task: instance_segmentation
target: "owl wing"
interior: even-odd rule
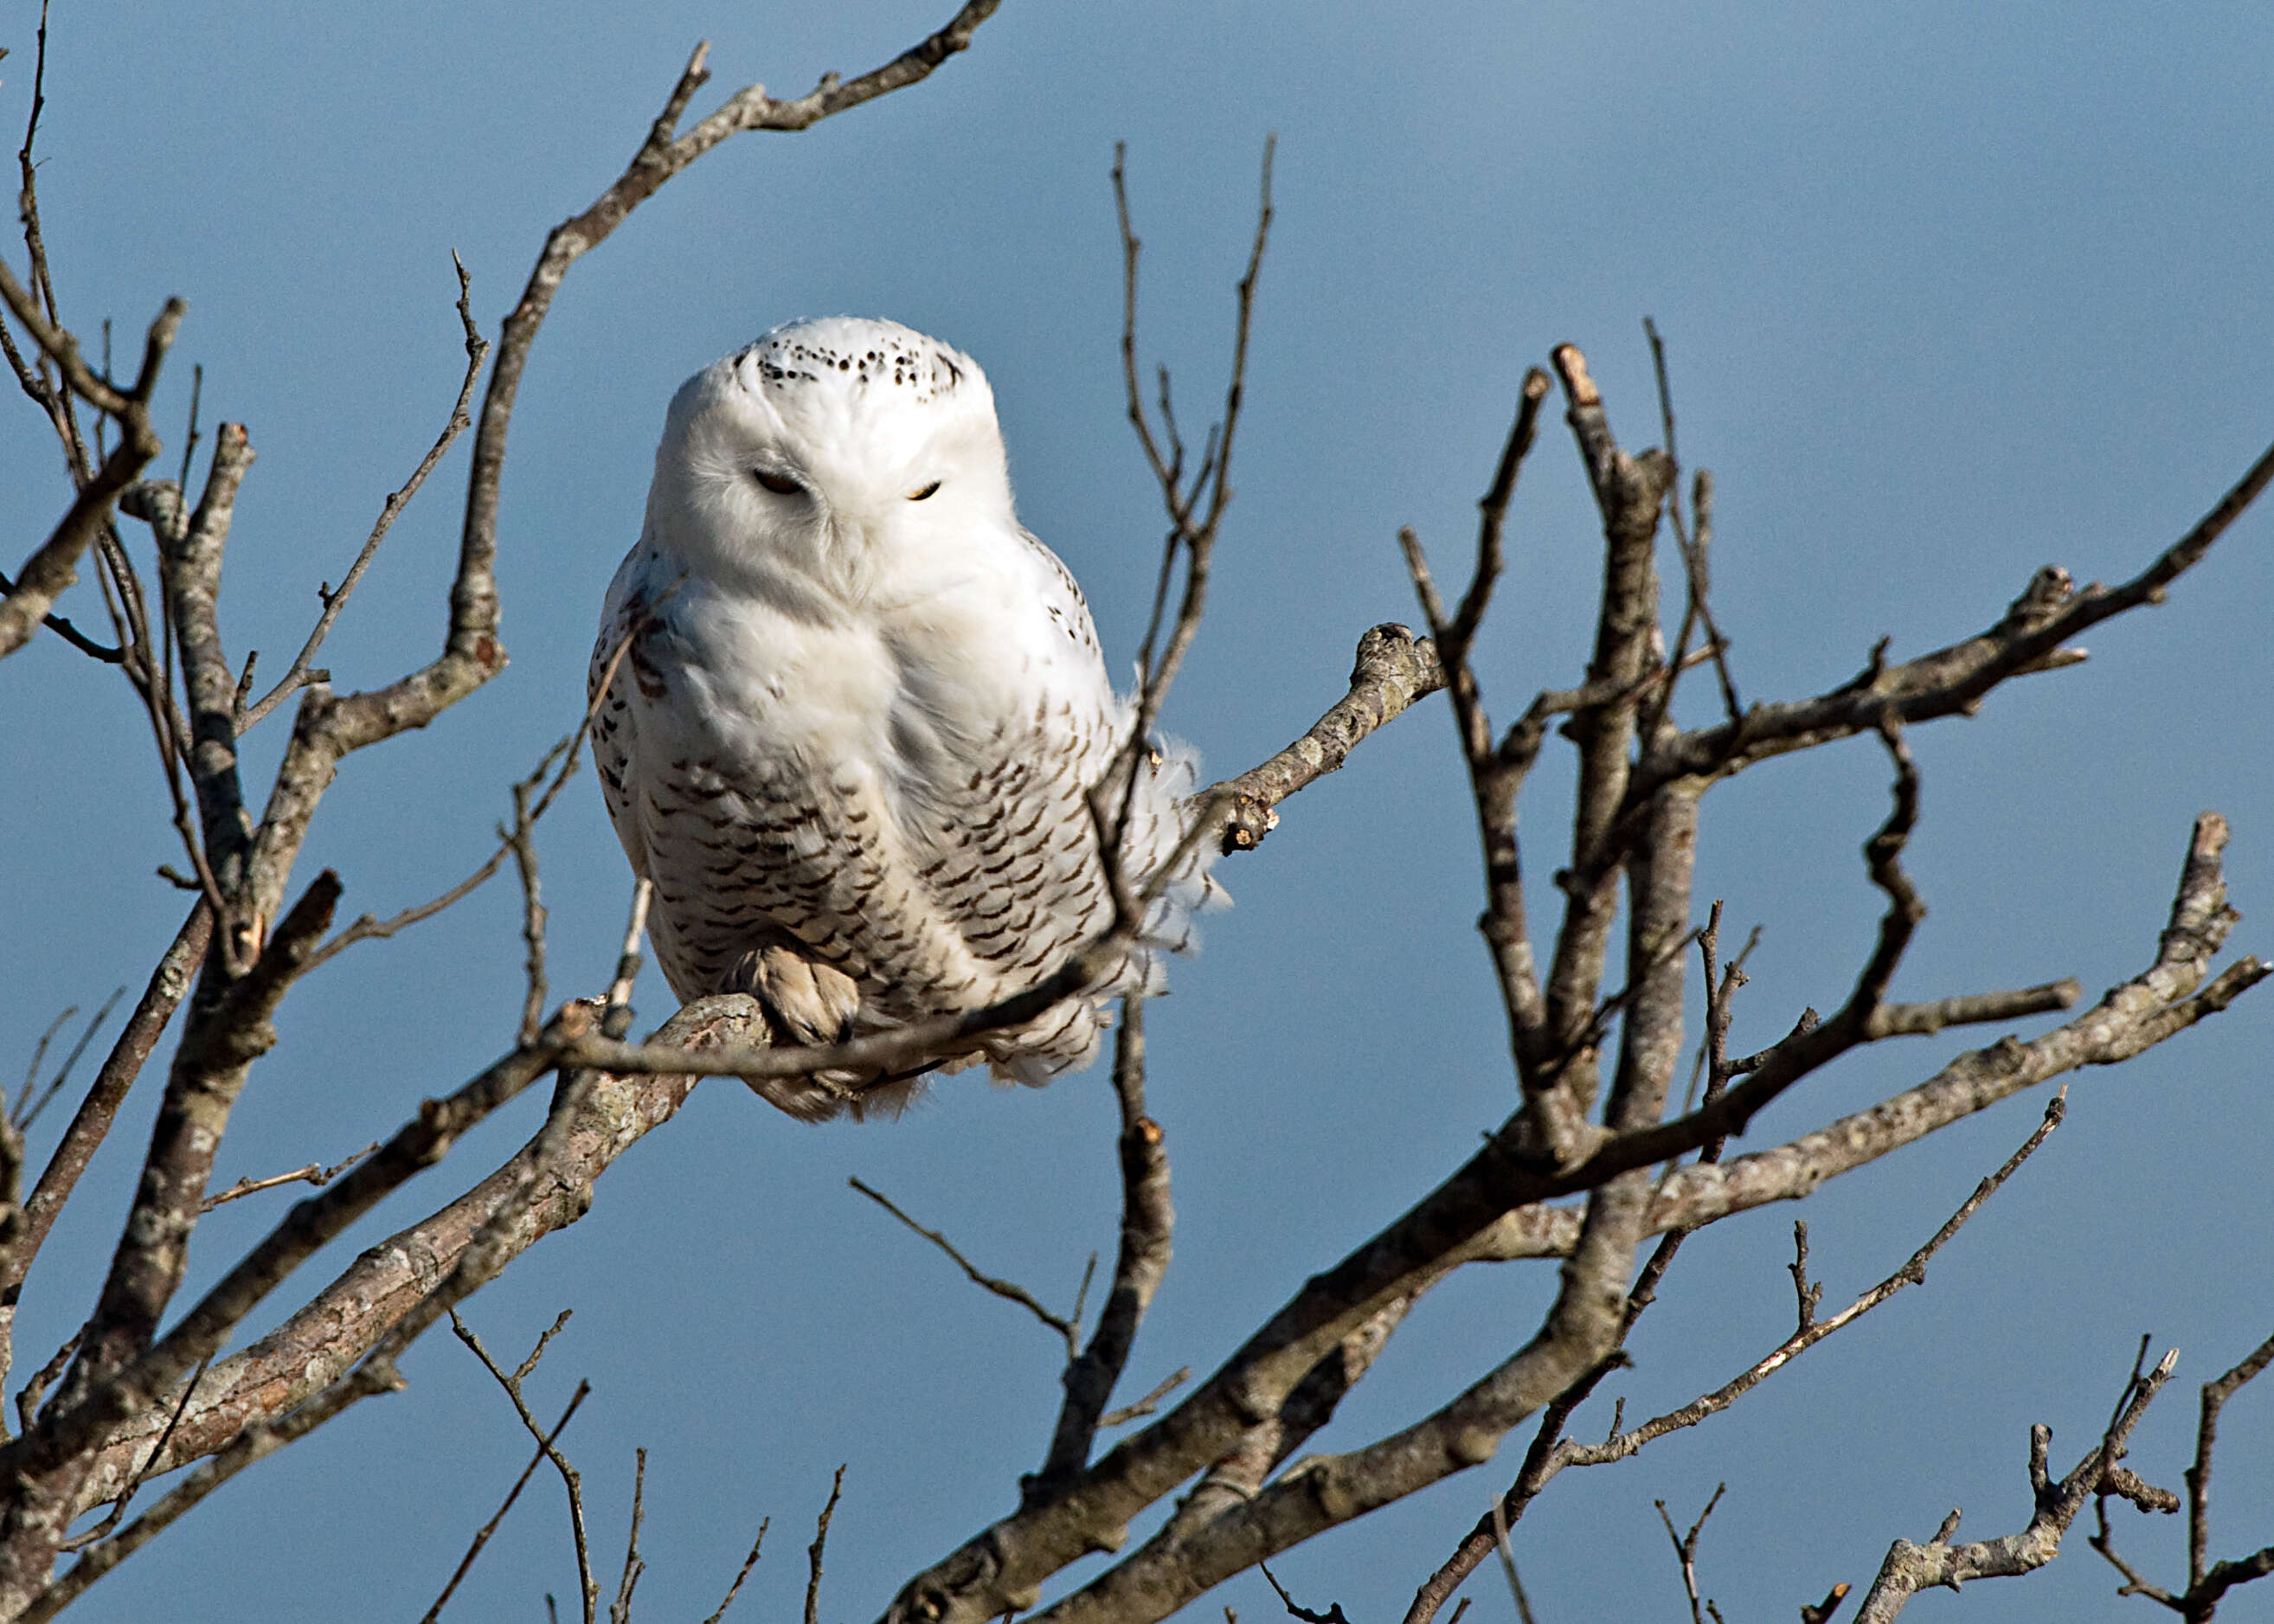
[[[1112,908],[1086,797],[1110,768],[1127,729],[1127,708],[1113,695],[1088,606],[1071,575],[1043,544],[1019,531],[998,586],[1004,612],[985,647],[983,675],[913,650],[900,661],[893,732],[900,772],[897,824],[916,865],[907,905],[953,941],[952,981],[879,988],[877,1005],[901,1020],[980,1005],[1028,989],[1112,923]],[[1030,1025],[992,1035],[982,1047],[999,1073],[1035,1083],[1090,1057],[1103,1020],[1093,1003],[1065,1003]]]
[[[637,737],[634,689],[654,700],[664,693],[664,681],[644,644],[652,637],[659,606],[678,583],[659,579],[662,561],[644,540],[626,555],[610,584],[588,669],[587,695],[593,757],[611,821],[636,876],[649,876],[648,852],[636,808]]]

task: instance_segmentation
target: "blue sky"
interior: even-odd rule
[[[2182,533],[2274,435],[2274,21],[2263,7],[1162,4],[1140,9],[1015,1],[929,84],[792,138],[743,135],[676,181],[574,271],[539,344],[514,424],[500,575],[510,670],[428,731],[349,763],[303,865],[339,868],[350,914],[442,890],[485,855],[508,784],[574,722],[599,594],[636,535],[654,436],[686,374],[787,318],[843,311],[903,320],[969,350],[994,381],[1025,520],[1081,576],[1118,659],[1133,652],[1161,521],[1119,410],[1118,250],[1107,179],[1115,141],[1146,242],[1143,345],[1174,367],[1190,415],[1217,388],[1268,132],[1276,131],[1277,224],[1212,616],[1168,723],[1225,774],[1253,764],[1337,697],[1366,627],[1414,616],[1393,537],[1412,523],[1443,560],[1465,546],[1519,379],[1565,340],[1579,343],[1630,446],[1655,438],[1643,320],[1669,342],[1684,460],[1715,473],[1717,605],[1747,698],[1817,691],[1845,679],[1882,634],[1914,653],[1989,624],[2037,568],[2115,578]],[[714,82],[802,92],[825,69],[857,71],[945,19],[937,3],[56,7],[41,192],[66,317],[135,335],[167,294],[190,303],[159,420],[177,426],[204,366],[205,409],[248,424],[260,459],[231,538],[224,630],[278,668],[447,411],[460,365],[449,252],[493,330],[545,233],[629,157],[693,42],[712,40]],[[873,1618],[900,1579],[1009,1505],[1046,1441],[1057,1346],[847,1189],[856,1173],[1050,1301],[1070,1301],[1085,1258],[1111,1251],[1111,1103],[1100,1074],[1002,1094],[968,1077],[894,1125],[802,1129],[729,1083],[707,1085],[606,1179],[584,1220],[474,1303],[493,1350],[578,1310],[531,1385],[556,1407],[580,1375],[596,1387],[567,1441],[608,1561],[628,1512],[635,1445],[649,1447],[644,1617],[703,1617],[770,1515],[768,1553],[731,1617],[796,1605],[803,1540],[840,1462],[849,1462],[823,1609]],[[1516,1546],[1541,1618],[1676,1618],[1683,1603],[1651,1500],[1690,1515],[1726,1478],[1702,1579],[1730,1619],[1779,1618],[1955,1506],[1976,1538],[2027,1519],[2025,1430],[2048,1421],[2072,1460],[2151,1331],[2180,1374],[2136,1438],[2133,1464],[2175,1485],[2195,1385],[2269,1332],[2263,1297],[2273,993],[2120,1070],[2074,1079],[2068,1122],[1931,1274],[1726,1415],[1617,1467],[1567,1474],[1522,1523]],[[1178,1178],[1178,1265],[1139,1343],[1131,1389],[1211,1365],[1304,1278],[1403,1210],[1510,1109],[1457,761],[1441,701],[1289,807],[1262,852],[1225,866],[1237,905],[1148,1021]],[[2274,515],[2241,523],[2166,605],[2099,628],[2090,665],[2014,686],[1912,740],[1926,777],[1912,871],[1932,909],[1896,991],[1906,997],[2076,976],[2093,996],[2151,958],[2192,818],[2205,807],[2234,823],[2235,947],[2266,955],[2274,915],[2274,710],[2263,696]],[[417,1617],[523,1458],[516,1423],[471,1357],[446,1335],[417,1350],[408,1390],[267,1463],[103,1582],[87,1619]],[[18,1066],[56,1010],[140,984],[180,900],[150,876],[173,857],[147,736],[122,683],[48,637],[5,664],[0,824],[11,833],[0,1064]],[[296,994],[237,1119],[222,1179],[337,1160],[509,1041],[521,951],[509,879],[447,919],[340,959]],[[1785,1335],[1790,1218],[1808,1216],[1828,1304],[1894,1268],[2036,1124],[2033,1096],[1841,1182],[1803,1208],[1734,1220],[1693,1242],[1638,1339],[1629,1414],[1717,1386]],[[1700,901],[1725,898],[1736,933],[1765,929],[1732,1039],[1742,1050],[1845,990],[1877,917],[1856,850],[1884,813],[1875,746],[1774,763],[1706,802]],[[1478,665],[1497,715],[1584,663],[1598,542],[1568,438],[1551,420],[1511,519],[1512,566]],[[1443,1288],[1319,1442],[1346,1447],[1410,1418],[1520,1342],[1553,1289],[1545,1266],[1475,1270]],[[1512,1470],[1515,1450],[1274,1567],[1364,1624],[1401,1610]],[[399,527],[326,653],[341,685],[370,685],[425,658],[440,637],[462,452]],[[557,980],[596,989],[607,974],[629,877],[588,779],[542,838]],[[83,1319],[154,1094],[133,1104],[26,1289],[16,1360],[30,1370]],[[557,1485],[533,1484],[449,1616],[530,1619],[574,1592]],[[2108,1615],[2114,1577],[2079,1538],[2049,1573],[1916,1604],[1977,1621]],[[2237,1401],[2225,1432],[2218,1548],[2274,1539],[2274,1392]],[[1754,1125],[1768,1143],[1908,1085],[1965,1045],[1913,1040],[1852,1059]],[[27,553],[66,497],[27,403],[0,426],[0,530]],[[534,1098],[308,1271],[309,1283],[456,1192],[534,1129]],[[225,1208],[200,1231],[193,1286],[266,1228],[288,1197]],[[36,8],[10,0],[0,126],[20,128]],[[1532,861],[1550,865],[1567,778],[1560,761],[1528,792]],[[2159,1577],[2180,1560],[2176,1526],[2132,1530]],[[1202,1604],[1274,1616],[1250,1575]],[[2221,1613],[2274,1619],[2274,1594],[2238,1593]],[[1480,1620],[1513,1616],[1496,1586],[1475,1586]]]

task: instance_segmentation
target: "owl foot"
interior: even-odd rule
[[[748,991],[761,1003],[777,1044],[818,1047],[841,1042],[853,1035],[853,1020],[861,1003],[857,984],[830,965],[814,962],[786,946],[772,945],[746,952],[728,974],[728,990]]]
[[[853,1020],[860,1002],[856,983],[832,966],[809,960],[790,948],[772,945],[746,952],[730,970],[720,990],[748,993],[759,1003],[772,1041],[779,1046],[818,1047],[838,1043],[854,1035]],[[861,1089],[869,1077],[853,1071],[828,1070],[805,1076],[745,1079],[751,1090],[801,1121],[825,1122],[851,1109],[857,1118],[865,1109]]]

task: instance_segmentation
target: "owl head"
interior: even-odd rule
[[[647,517],[651,533],[693,568],[729,578],[799,576],[807,584],[856,595],[944,565],[975,530],[1017,526],[991,390],[978,364],[946,344],[889,320],[835,317],[786,324],[692,377],[674,397],[658,455]]]

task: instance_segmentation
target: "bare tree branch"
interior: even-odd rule
[[[2112,1495],[2130,1500],[2148,1510],[2151,1503],[2128,1481],[2105,1486],[2097,1508],[2097,1529],[2088,1542],[2127,1579],[2119,1595],[2142,1595],[2180,1614],[2189,1624],[2208,1624],[2229,1589],[2274,1574],[2274,1545],[2237,1560],[2209,1561],[2209,1484],[2220,1413],[2228,1399],[2274,1363],[2274,1338],[2270,1338],[2234,1367],[2202,1388],[2195,1456],[2186,1473],[2188,1513],[2188,1576],[2185,1590],[2176,1594],[2150,1582],[2115,1550],[2106,1501]],[[2167,1496],[2152,1508],[2176,1511],[2177,1498]]]
[[[171,347],[187,308],[177,299],[169,300],[149,329],[139,375],[124,395],[87,372],[71,335],[48,322],[4,262],[0,259],[0,294],[41,350],[56,361],[75,392],[117,418],[122,439],[84,486],[49,537],[16,573],[12,587],[0,602],[0,658],[20,649],[45,619],[56,597],[77,580],[77,560],[102,531],[118,496],[163,447],[147,421],[147,410],[165,355]]]
[[[1276,805],[1317,779],[1341,768],[1352,749],[1415,703],[1445,686],[1443,671],[1429,639],[1416,640],[1402,624],[1386,623],[1372,628],[1359,641],[1348,693],[1300,738],[1267,761],[1238,778],[1223,781],[1203,794],[1228,796],[1222,847],[1225,853],[1253,848],[1277,824]]]
[[[1823,1289],[1807,1281],[1807,1225],[1796,1223],[1794,1274],[1797,1307],[1796,1332],[1731,1381],[1676,1410],[1623,1431],[1615,1422],[1610,1437],[1588,1446],[1559,1436],[1570,1416],[1623,1356],[1605,1361],[1553,1404],[1515,1482],[1417,1592],[1404,1624],[1427,1624],[1493,1548],[1495,1529],[1516,1522],[1551,1480],[1567,1467],[1609,1463],[1628,1458],[1653,1441],[1718,1414],[1812,1345],[1864,1316],[1908,1285],[1924,1283],[1926,1265],[2061,1122],[2065,1109],[2066,1091],[2051,1101],[2037,1129],[1897,1271],[1827,1320],[1816,1317]],[[1664,1245],[1628,1298],[1628,1329],[1650,1302],[1650,1294],[1671,1254]],[[1667,1239],[1677,1244],[1684,1232],[1676,1229]],[[1685,1558],[1685,1577],[1695,1579]],[[1693,1613],[1699,1603],[1693,1590]]]
[[[1409,528],[1399,536],[1448,684],[1480,831],[1486,876],[1487,907],[1480,924],[1495,963],[1517,1073],[1534,1111],[1549,1154],[1569,1160],[1581,1134],[1569,1094],[1554,1092],[1543,1062],[1551,1042],[1526,914],[1517,825],[1517,798],[1531,763],[1529,757],[1497,748],[1468,657],[1503,564],[1502,537],[1506,513],[1522,462],[1533,443],[1540,406],[1552,385],[1545,372],[1534,367],[1523,379],[1517,414],[1491,485],[1481,500],[1476,563],[1457,611],[1449,617],[1434,583],[1419,539]]]
[[[1111,1283],[1088,1346],[1071,1357],[1061,1379],[1065,1394],[1042,1470],[1021,1485],[1029,1500],[1046,1494],[1088,1465],[1096,1432],[1105,1424],[1105,1409],[1126,1365],[1138,1327],[1171,1262],[1174,1217],[1163,1132],[1146,1112],[1144,1060],[1144,998],[1125,998],[1111,1075],[1121,1116],[1117,1147],[1123,1196],[1118,1245]]]
[[[1728,1488],[1725,1481],[1718,1485],[1686,1535],[1676,1533],[1663,1500],[1653,1501],[1678,1560],[1693,1624],[1705,1624],[1696,1571],[1696,1554],[1703,1527]]]
[[[805,1593],[803,1624],[818,1624],[818,1602],[821,1582],[824,1575],[823,1558],[831,1522],[840,1496],[846,1466],[841,1464],[835,1470],[831,1493],[817,1518],[816,1538],[809,1547],[809,1576]]]
[[[610,1609],[610,1624],[630,1624],[631,1603],[637,1581],[644,1570],[645,1563],[639,1554],[638,1541],[644,1518],[644,1486],[647,1451],[643,1447],[637,1449],[634,1496],[625,1560],[616,1598]],[[817,1547],[817,1578],[818,1555]]]
[[[218,895],[210,898],[223,923],[217,938],[230,974],[241,974],[260,950],[267,922],[259,910],[245,912],[241,896],[252,833],[237,765],[236,712],[237,681],[225,658],[217,619],[222,560],[238,490],[255,457],[242,425],[224,422],[220,427],[205,492],[193,515],[177,535],[165,523],[153,523],[160,542],[166,623],[175,635],[189,716],[186,759],[200,814],[203,878],[210,876]]]
[[[591,1391],[589,1381],[580,1381],[559,1419],[549,1431],[536,1433],[537,1446],[529,1462],[513,1485],[497,1512],[481,1527],[435,1602],[421,1620],[421,1624],[433,1624],[538,1467],[555,1457],[557,1440]],[[577,1522],[578,1533],[582,1532],[580,1510]],[[565,1466],[565,1456],[559,1464]]]
[[[2270,1337],[2238,1365],[2202,1388],[2195,1458],[2186,1477],[2189,1492],[2189,1604],[2195,1610],[2187,1613],[2190,1624],[2210,1618],[2210,1610],[2229,1587],[2274,1573],[2274,1546],[2266,1547],[2239,1561],[2208,1562],[2210,1477],[2218,1421],[2225,1402],[2274,1364],[2274,1337]]]
[[[2044,570],[1998,623],[1976,636],[1891,667],[1876,658],[1856,679],[1837,689],[1803,701],[1755,705],[1736,721],[1681,734],[1646,753],[1636,770],[1630,796],[1638,797],[1677,775],[1725,776],[1758,760],[1876,728],[1884,714],[1907,724],[1969,712],[1989,691],[2012,677],[2074,662],[2063,645],[2091,626],[2135,608],[2162,602],[2173,581],[2202,560],[2218,539],[2274,478],[2274,447],[2270,447],[2195,526],[2131,580],[2112,589],[2095,584],[2074,590],[2064,571]]]
[[[719,1608],[704,1620],[704,1624],[719,1624],[731,1606],[744,1582],[759,1560],[764,1539],[771,1519],[762,1519],[759,1529],[749,1551]]]
[[[452,258],[461,293],[456,305],[463,332],[467,365],[461,387],[442,432],[404,484],[387,498],[379,519],[337,588],[319,587],[323,609],[315,626],[282,678],[254,704],[240,707],[237,729],[241,733],[261,720],[293,693],[311,682],[328,682],[330,673],[314,670],[312,664],[390,530],[458,436],[471,424],[468,410],[474,387],[490,347],[471,316],[469,274],[454,252]]]
[[[877,1204],[913,1232],[930,1242],[955,1263],[971,1282],[993,1295],[1025,1307],[1043,1326],[1059,1335],[1065,1345],[1069,1360],[1076,1357],[1079,1346],[1079,1326],[1076,1320],[1052,1312],[1023,1288],[1012,1282],[987,1274],[972,1264],[941,1232],[922,1225],[885,1195],[855,1177],[847,1179],[851,1187]]]
[[[1567,397],[1567,417],[1602,519],[1607,545],[1603,591],[1587,682],[1616,696],[1576,710],[1568,728],[1578,749],[1579,764],[1564,913],[1544,991],[1546,1040],[1565,1050],[1590,1020],[1598,998],[1621,871],[1612,830],[1629,786],[1630,759],[1642,684],[1653,665],[1658,590],[1653,544],[1672,465],[1660,451],[1631,456],[1617,446],[1583,354],[1566,343],[1550,356]],[[1595,1056],[1588,1049],[1567,1062],[1553,1084],[1556,1099],[1536,1104],[1529,1131],[1541,1135],[1540,1150],[1565,1166],[1577,1159],[1585,1142],[1574,1124],[1593,1106],[1597,1086]],[[1559,1114],[1568,1120],[1560,1132],[1551,1119]]]
[[[436,1213],[366,1251],[282,1325],[241,1353],[217,1361],[205,1387],[213,1395],[187,1416],[164,1470],[218,1450],[262,1416],[300,1403],[358,1360],[399,1320],[427,1298],[437,1270],[452,1269],[475,1236],[503,1216],[497,1244],[514,1254],[584,1215],[600,1173],[642,1136],[674,1115],[697,1080],[685,1074],[597,1079],[553,1150],[532,1139],[495,1172]],[[440,1109],[428,1111],[416,1132],[408,1128],[380,1153],[311,1201],[267,1244],[282,1249],[274,1263],[215,1309],[222,1319],[269,1274],[282,1270],[422,1166],[472,1123],[544,1073],[543,1056],[516,1052]],[[689,1004],[658,1034],[658,1040],[697,1045],[739,1041],[764,1027],[755,1001],[736,994]],[[97,1503],[130,1467],[138,1429],[114,1432],[90,1474],[87,1491]],[[590,1006],[571,1005],[554,1026],[593,1018]],[[537,1193],[524,1206],[508,1207],[508,1198],[524,1186]]]
[[[19,1135],[27,1132],[68,1081],[82,1056],[125,989],[120,986],[100,1005],[44,1088],[34,1095],[41,1064],[56,1033],[77,1011],[76,1005],[67,1009],[40,1039],[18,1101],[7,1113],[8,1123]]]
[[[2114,1421],[2066,1478],[2049,1479],[2045,1462],[2051,1430],[2041,1425],[2032,1428],[2029,1470],[2036,1509],[2030,1522],[2022,1532],[1991,1540],[1955,1545],[1949,1543],[1959,1517],[1954,1511],[1931,1541],[1923,1546],[1896,1539],[1859,1610],[1856,1624],[1890,1624],[1917,1590],[1939,1586],[1955,1589],[1966,1581],[1986,1576],[2016,1576],[2038,1568],[2057,1554],[2060,1540],[2088,1499],[2103,1492],[2135,1425],[2170,1374],[2178,1356],[2175,1349],[2144,1377],[2135,1370]]]
[[[376,1140],[344,1160],[329,1167],[315,1162],[286,1173],[257,1179],[247,1175],[222,1192],[205,1199],[200,1205],[200,1213],[209,1212],[221,1206],[252,1194],[298,1182],[320,1188],[380,1148],[380,1142]]]

